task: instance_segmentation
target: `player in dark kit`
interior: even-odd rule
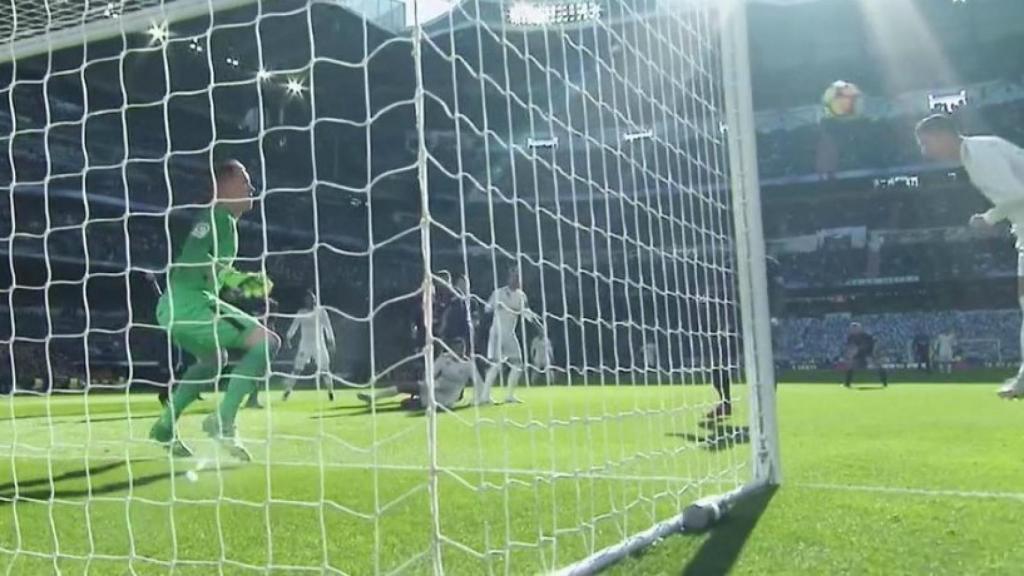
[[[471,319],[470,310],[471,304],[468,291],[468,280],[464,274],[457,274],[451,283],[451,290],[440,309],[436,317],[439,323],[436,332],[444,342],[449,343],[456,341],[471,342]]]
[[[884,368],[875,358],[875,338],[867,333],[859,323],[853,322],[850,326],[847,338],[847,352],[846,357],[848,365],[845,377],[844,386],[850,388],[853,379],[854,371],[860,369],[874,368],[878,370],[879,377],[883,386],[888,387],[887,374]]]
[[[931,341],[928,335],[924,333],[918,333],[913,340],[913,348],[914,362],[918,370],[931,373]]]

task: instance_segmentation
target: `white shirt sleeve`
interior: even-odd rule
[[[521,291],[522,307],[522,316],[528,321],[539,324],[540,322],[539,316],[531,310],[529,306],[528,299],[525,293]]]
[[[321,327],[325,335],[328,344],[333,347],[335,344],[335,336],[330,317],[326,309],[321,307],[320,309]]]
[[[293,339],[300,326],[300,316],[297,315],[293,320],[287,332],[286,337],[286,342],[291,342]]]
[[[1024,151],[1006,140],[995,137],[966,137],[962,149],[962,158],[964,166],[972,182],[994,206],[981,215],[987,223],[994,224],[1007,219],[1015,221],[1021,220],[1024,215]]]

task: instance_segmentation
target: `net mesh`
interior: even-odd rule
[[[18,40],[40,36],[94,22],[118,19],[124,14],[162,5],[173,11],[175,0],[45,0],[37,2],[28,2],[8,0],[0,5],[0,42],[11,43]]]
[[[0,65],[2,296],[5,320],[0,338],[4,400],[0,436],[0,516],[14,529],[0,533],[0,565],[10,573],[71,572],[295,572],[356,574],[546,572],[579,561],[663,520],[699,498],[736,489],[752,481],[745,387],[733,389],[728,419],[715,391],[738,377],[740,358],[718,16],[709,3],[607,2],[598,6],[543,6],[506,27],[506,6],[472,0],[438,16],[423,2],[408,11],[410,29],[380,25],[381,9],[326,2],[258,3],[167,22]],[[225,396],[235,356],[177,424],[195,455],[177,460],[148,438],[162,411],[152,393],[178,386],[195,357],[164,329],[155,310],[169,288],[168,271],[208,204],[213,166],[230,157],[244,163],[260,196],[255,208],[238,222],[238,269],[272,278],[272,296],[231,301],[287,341],[257,386],[262,409],[241,410],[237,433],[254,457],[245,464],[203,433],[203,420]],[[159,7],[172,16],[179,2],[8,2],[0,6],[0,38],[8,43],[111,16],[103,11]],[[307,340],[321,331],[336,343]]]

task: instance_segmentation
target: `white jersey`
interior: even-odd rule
[[[992,136],[964,137],[961,146],[961,155],[964,167],[972,183],[995,206],[983,215],[988,223],[993,224],[1007,219],[1016,229],[1024,225],[1024,150],[1001,138]]]
[[[300,310],[294,319],[287,333],[286,340],[291,342],[297,332],[299,333],[299,350],[310,354],[328,351],[328,343],[334,344],[334,335],[329,316],[325,308],[316,306],[314,309],[306,309]]]
[[[657,346],[653,343],[648,343],[643,347],[643,351],[645,366],[649,368],[655,366],[657,359]]]
[[[458,402],[459,398],[467,384],[479,382],[480,376],[472,360],[459,358],[451,353],[444,353],[434,361],[434,400],[437,405],[447,408],[451,408]],[[421,392],[420,397],[425,401],[427,392],[425,381],[421,386]]]
[[[948,361],[952,360],[954,353],[955,335],[946,333],[948,334],[940,334],[936,339],[936,348],[937,356],[944,361]]]
[[[493,292],[486,305],[486,311],[495,313],[491,328],[491,334],[500,333],[504,335],[510,335],[515,333],[520,316],[532,321],[536,320],[536,316],[529,308],[526,293],[520,289],[512,289],[504,285]]]
[[[533,365],[538,368],[543,369],[547,367],[552,362],[552,347],[550,341],[545,337],[538,336],[532,340],[530,354]]]

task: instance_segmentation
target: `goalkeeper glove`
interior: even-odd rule
[[[244,298],[257,298],[269,296],[273,288],[273,284],[270,278],[261,273],[252,274],[240,284],[239,288]]]
[[[232,298],[240,298],[249,299],[269,296],[273,287],[272,281],[262,273],[246,273],[240,272],[230,267],[224,267],[218,275],[224,290]]]

